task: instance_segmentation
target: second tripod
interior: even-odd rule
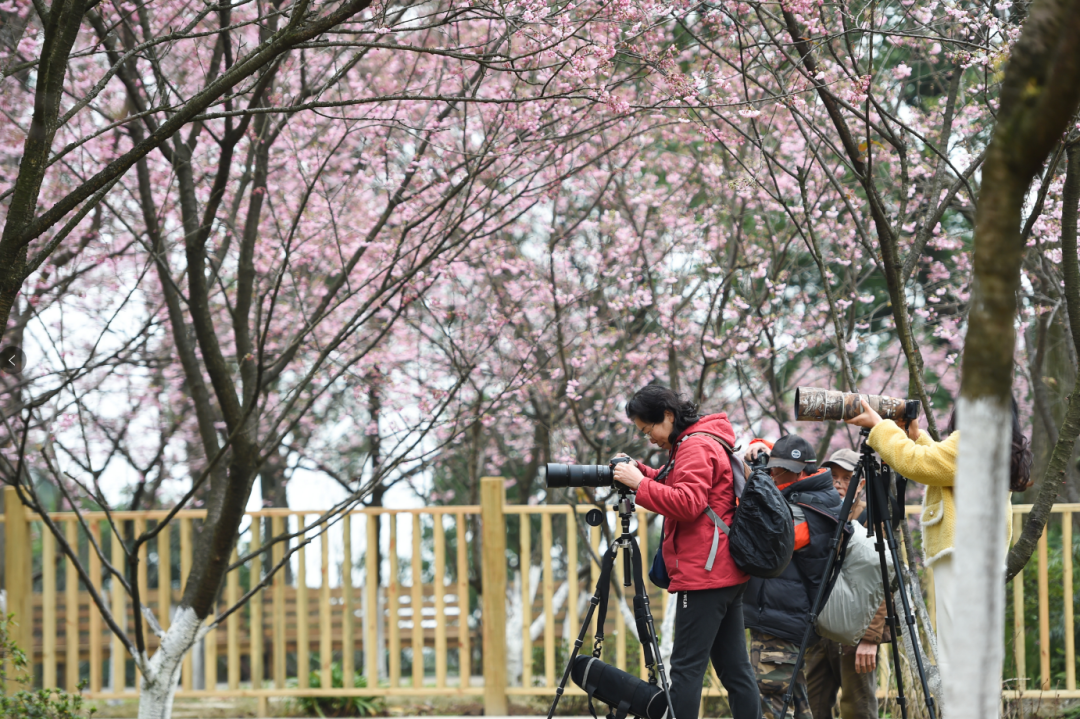
[[[860,482],[865,479],[868,521],[868,536],[876,536],[875,549],[878,553],[887,620],[892,637],[892,653],[897,691],[897,702],[903,719],[909,718],[900,661],[899,644],[901,627],[890,585],[889,564],[897,569],[895,576],[904,614],[904,623],[910,635],[912,651],[930,719],[936,719],[936,705],[930,692],[919,644],[915,617],[911,608],[903,575],[894,530],[888,483],[891,472],[875,459],[873,450],[867,442],[869,430],[863,428],[861,432],[860,461],[849,483],[831,546],[824,581],[820,584],[812,605],[807,628],[797,656],[790,684],[784,698],[783,710],[780,719],[786,719],[786,713],[791,701],[795,684],[804,662],[806,649],[813,633],[817,618],[831,591],[847,552],[847,540],[844,531],[853,501],[859,490]],[[898,513],[903,517],[902,508]]]
[[[592,655],[598,663],[601,655],[612,573],[619,551],[623,552],[623,578],[625,587],[635,586],[635,593],[633,598],[635,622],[654,695],[658,682],[667,710],[667,718],[674,719],[675,715],[670,696],[670,686],[660,654],[654,623],[644,582],[640,549],[635,537],[630,531],[630,520],[635,510],[632,493],[618,484],[618,502],[614,507],[621,520],[622,534],[613,541],[601,560],[599,579],[565,669],[556,690],[555,697],[547,715],[551,719],[563,694],[595,613],[597,617],[596,634]],[[622,719],[629,713],[635,716],[653,716],[655,711],[632,706],[626,700],[633,692],[633,687],[626,687],[615,700],[618,707],[611,716]],[[587,516],[587,522],[594,527],[603,523],[603,513],[592,509]],[[593,695],[588,686],[589,668],[580,682],[589,694],[591,709]],[[645,685],[640,679],[626,675],[626,681]],[[602,696],[597,691],[597,698],[607,701],[614,698]]]

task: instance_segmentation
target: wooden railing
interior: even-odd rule
[[[589,553],[599,555],[603,544],[601,530],[584,526],[571,506],[502,506],[501,497],[492,504],[399,510],[372,508],[352,512],[293,557],[288,574],[282,571],[240,611],[231,615],[184,659],[179,696],[413,695],[480,696],[553,695],[570,642],[579,631],[581,601],[591,594],[599,570]],[[76,574],[38,518],[15,503],[9,493],[3,523],[7,544],[6,596],[42,686],[74,689],[85,679],[90,698],[130,697],[139,690],[133,661],[105,625]],[[1006,695],[1076,698],[1071,551],[1072,517],[1080,505],[1058,505],[1052,519],[1054,555],[1062,560],[1062,592],[1052,603],[1048,567],[1052,556],[1046,533],[1027,572],[1037,574],[1038,614],[1027,616],[1022,577],[1012,583],[1013,623],[1006,631],[1016,672]],[[206,513],[188,509],[142,551],[136,581],[140,595],[165,628],[194,560],[194,530]],[[73,513],[51,514],[123,626],[134,627],[131,603],[119,582],[109,580]],[[268,509],[249,513],[237,543],[244,554],[260,549],[270,536],[303,531],[317,512]],[[217,612],[232,606],[266,569],[279,563],[287,548],[279,542],[228,574]],[[619,610],[609,611],[609,658],[619,667],[644,672],[640,654]],[[495,598],[507,596],[506,576],[517,577],[520,617],[513,622],[521,638],[506,637],[507,624],[500,624],[503,638],[483,617],[498,615]],[[104,513],[83,513],[107,560],[119,566],[119,547]],[[112,513],[117,531],[140,533],[166,515],[165,511]],[[1051,678],[1051,608],[1063,617],[1064,678]],[[481,515],[499,519],[508,552],[478,546]],[[638,509],[636,533],[647,565],[660,526],[649,535],[648,513]],[[340,662],[345,678],[359,672],[369,679],[367,688],[331,688],[332,662]],[[1038,632],[1038,680],[1028,677],[1027,632]],[[667,609],[667,594],[650,587],[658,627]],[[1013,505],[1016,534],[1031,506]],[[520,662],[520,679],[507,682],[510,662]],[[530,586],[530,566],[539,563],[539,586]],[[542,617],[540,637],[534,642],[529,627]],[[714,680],[705,695],[722,694]],[[158,639],[146,630],[151,654]],[[507,643],[525,648],[508,656]],[[931,572],[926,572],[928,595],[933,593]],[[319,678],[319,688],[310,687],[311,672]],[[484,602],[475,589],[483,581]]]
[[[1080,512],[1080,504],[1059,504],[1053,508],[1052,516],[1038,543],[1036,554],[1026,567],[1011,583],[1013,622],[1005,631],[1011,639],[1014,685],[1006,696],[1041,696],[1045,698],[1080,698],[1076,683],[1076,663],[1074,631],[1073,538],[1074,513]],[[1057,648],[1064,651],[1064,676],[1054,679],[1050,660],[1055,649],[1051,637],[1051,617],[1059,611],[1062,640]],[[1025,577],[1032,573],[1036,576],[1037,614],[1033,617],[1025,607]],[[1033,681],[1028,672],[1028,659],[1033,652],[1028,650],[1027,635],[1033,629],[1037,631],[1038,681]],[[1031,511],[1032,505],[1013,505],[1013,540],[1019,539],[1025,515]],[[1052,559],[1061,565],[1060,598],[1051,603],[1050,564]],[[1054,536],[1054,553],[1050,551],[1050,535]]]

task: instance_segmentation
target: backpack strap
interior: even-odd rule
[[[678,442],[680,444],[687,439],[694,436],[706,436],[712,438],[722,446],[730,454],[732,454],[737,450],[720,436],[710,432],[698,431],[686,435]]]
[[[695,432],[681,438],[680,443],[687,438],[698,435],[707,436],[711,438],[720,444],[728,454],[730,467],[732,472],[734,491],[737,506],[740,498],[744,490],[747,480],[742,460],[736,457],[735,453],[739,448],[733,447],[723,438],[715,434],[708,432]]]
[[[725,535],[730,535],[730,528],[711,507],[706,506],[705,513],[714,523],[714,534],[710,552],[705,567],[706,571],[712,571],[715,559],[718,549],[720,531],[723,531]],[[734,454],[734,448],[719,436],[708,432],[695,432],[685,436],[680,440],[679,445],[686,439],[693,436],[703,436],[710,437],[721,445],[728,454],[730,459]]]
[[[714,536],[712,542],[711,549],[705,567],[706,571],[712,571],[715,558],[718,550],[719,536],[719,532],[722,530],[726,536],[730,534],[730,528],[715,512],[711,507],[706,506],[705,513],[714,523]]]

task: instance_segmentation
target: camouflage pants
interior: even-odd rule
[[[754,669],[761,697],[764,719],[780,719],[784,695],[787,690],[798,653],[798,645],[793,642],[751,630],[751,663]],[[796,719],[813,719],[810,708],[804,667],[800,672],[793,693],[792,701],[788,708],[787,716]]]

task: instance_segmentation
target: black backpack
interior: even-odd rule
[[[696,435],[708,436],[718,442],[726,451],[731,466],[738,504],[731,528],[709,506],[704,510],[716,527],[712,547],[706,569],[711,571],[717,548],[720,530],[728,536],[729,551],[736,566],[747,574],[763,578],[773,578],[779,576],[790,562],[794,549],[794,519],[787,500],[768,476],[755,472],[746,480],[741,459],[735,456],[735,450],[719,436],[705,432],[696,432],[685,436],[683,440]],[[667,589],[671,582],[663,558],[661,541],[649,572],[650,579],[659,587]],[[658,479],[662,479],[670,470],[674,457],[674,453]]]
[[[789,503],[768,475],[761,472],[753,472],[743,491],[728,537],[729,551],[736,565],[747,574],[762,578],[773,578],[779,576],[789,564],[794,550],[794,519]]]

